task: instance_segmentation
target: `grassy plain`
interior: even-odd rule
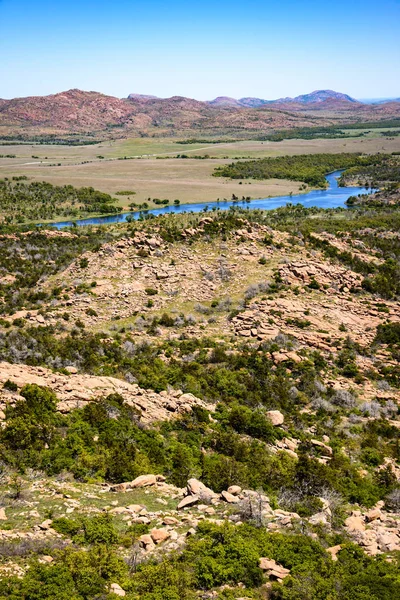
[[[32,181],[47,181],[56,185],[90,186],[113,195],[120,190],[134,190],[136,195],[129,196],[116,196],[118,205],[126,209],[131,201],[142,203],[149,198],[178,199],[184,204],[228,199],[234,194],[239,197],[248,196],[252,198],[285,195],[299,192],[299,183],[281,180],[234,182],[211,176],[215,167],[225,164],[235,158],[306,154],[320,153],[359,152],[371,153],[400,151],[400,136],[390,138],[378,136],[379,130],[372,130],[368,135],[359,138],[302,140],[296,139],[277,142],[244,141],[218,144],[198,144],[182,145],[171,139],[154,139],[144,138],[110,141],[90,146],[24,145],[0,146],[0,154],[12,154],[17,158],[0,158],[0,178],[25,175]],[[209,155],[217,158],[195,159],[173,159],[177,154],[204,156]],[[136,157],[130,160],[117,160],[126,157]]]

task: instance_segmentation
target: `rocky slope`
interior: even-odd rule
[[[28,384],[34,384],[49,388],[55,392],[59,401],[57,408],[63,414],[76,408],[80,408],[97,399],[113,394],[119,394],[123,396],[127,404],[137,410],[142,422],[148,424],[155,421],[167,420],[191,410],[191,406],[207,406],[203,401],[190,394],[184,394],[179,390],[170,390],[156,393],[151,390],[145,390],[136,385],[111,377],[96,377],[78,374],[75,367],[67,367],[68,375],[56,374],[46,368],[23,365],[12,365],[0,361],[0,385],[3,386],[7,380],[12,380],[19,389]],[[21,399],[17,392],[3,389],[0,393],[0,419],[4,419],[6,408]]]
[[[328,91],[320,91],[295,98],[286,98],[271,102],[252,98],[236,99],[221,97],[207,103],[178,96],[166,99],[132,93],[127,99],[120,99],[95,92],[86,92],[79,90],[71,90],[49,96],[20,98],[0,101],[0,135],[15,135],[26,137],[37,135],[72,135],[106,137],[120,137],[126,135],[153,134],[158,135],[198,135],[199,131],[212,135],[229,135],[242,130],[253,131],[267,131],[315,125],[313,110],[318,116],[318,125],[326,125],[364,120],[376,120],[398,116],[400,112],[400,103],[393,102],[382,105],[362,105],[344,94]]]
[[[395,205],[373,206],[372,201],[365,211],[319,210],[296,206],[269,212],[241,210],[194,215],[176,215],[111,226],[105,242],[101,228],[91,232],[98,243],[84,246],[81,232],[5,233],[1,240],[7,251],[2,262],[0,340],[0,592],[23,598],[21,590],[43,590],[42,581],[68,580],[76,598],[125,597],[129,600],[174,598],[230,600],[234,598],[331,600],[332,588],[344,589],[334,600],[346,600],[361,577],[364,597],[382,600],[396,596],[400,545],[399,376],[400,308],[398,280],[399,218]],[[16,308],[29,255],[54,267],[51,273],[44,269]],[[62,263],[63,244],[82,248]],[[82,586],[97,581],[95,591]]]

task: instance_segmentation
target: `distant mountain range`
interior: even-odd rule
[[[366,104],[383,104],[393,102],[400,102],[400,98],[374,98],[370,99],[360,99],[359,101]]]
[[[358,101],[348,95],[330,90],[317,90],[307,94],[297,96],[293,98],[289,97],[281,98],[274,100],[267,100],[259,98],[249,97],[238,99],[222,96],[210,101],[209,104],[215,106],[223,106],[242,107],[255,108],[266,105],[278,105],[295,104],[308,105],[331,102],[343,102],[358,103]]]
[[[243,136],[248,132],[253,135],[280,129],[315,126],[316,122],[320,126],[395,118],[400,118],[400,102],[388,102],[374,105],[362,103],[347,95],[330,90],[320,90],[292,98],[269,100],[248,97],[237,99],[222,97],[206,102],[179,96],[164,99],[148,95],[132,94],[122,99],[98,93],[74,89],[53,95],[0,100],[0,136],[19,136],[23,139],[46,135],[75,135],[100,138],[131,136],[183,136],[187,137],[216,136]]]

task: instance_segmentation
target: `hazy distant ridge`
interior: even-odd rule
[[[246,97],[238,99],[227,97],[218,97],[208,103],[211,105],[218,106],[242,107],[255,108],[265,105],[282,104],[288,104],[292,103],[305,105],[310,104],[318,104],[323,102],[336,101],[352,103],[358,103],[359,101],[346,94],[330,90],[317,90],[310,93],[293,97],[287,97],[274,100],[269,100],[253,97]]]

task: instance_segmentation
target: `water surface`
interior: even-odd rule
[[[343,171],[336,171],[326,176],[329,187],[323,190],[314,190],[304,194],[292,195],[253,200],[249,202],[241,201],[231,201],[209,202],[165,207],[143,211],[146,214],[156,215],[189,212],[197,213],[215,208],[226,210],[233,206],[255,209],[269,210],[290,204],[301,204],[307,207],[334,208],[339,207],[346,207],[346,200],[351,196],[370,193],[375,190],[368,190],[363,187],[339,187],[337,179]],[[59,229],[75,225],[79,226],[92,225],[100,225],[124,222],[128,219],[138,219],[142,212],[126,212],[113,215],[86,218],[74,221],[63,221],[49,224]]]

